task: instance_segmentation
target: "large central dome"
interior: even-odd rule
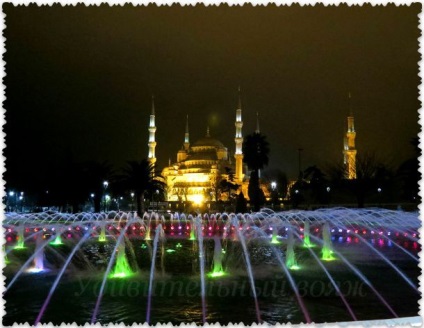
[[[220,141],[209,136],[206,136],[202,138],[193,143],[192,147],[212,147],[223,148],[225,147]]]

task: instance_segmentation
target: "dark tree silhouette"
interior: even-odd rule
[[[244,156],[243,160],[247,165],[250,170],[252,170],[249,181],[248,192],[249,197],[255,211],[259,211],[261,205],[265,204],[265,195],[260,187],[259,174],[259,170],[264,168],[268,164],[269,158],[269,144],[267,141],[265,136],[259,133],[255,133],[245,136],[242,147]]]
[[[419,191],[419,180],[421,179],[421,175],[419,171],[419,161],[418,159],[420,155],[419,142],[418,137],[412,139],[410,143],[414,148],[415,152],[414,157],[407,160],[400,165],[396,173],[397,179],[399,182],[401,193],[400,197],[405,200],[414,202],[418,202],[420,201],[418,193]]]
[[[330,167],[328,171],[331,183],[340,192],[349,192],[355,196],[359,208],[360,207],[364,207],[365,201],[373,195],[375,196],[378,192],[378,188],[387,191],[391,188],[393,174],[388,165],[377,159],[375,153],[365,153],[357,156],[356,161],[356,169],[357,179],[344,179],[344,167],[340,164]]]
[[[323,204],[328,202],[328,193],[326,189],[328,186],[328,182],[324,173],[315,165],[313,165],[304,170],[303,175],[305,180],[307,180],[310,182],[307,185],[308,192],[310,201],[315,203],[319,203]]]
[[[236,209],[236,213],[246,213],[247,209],[247,201],[244,196],[243,192],[240,192],[237,196]]]
[[[129,161],[126,168],[124,169],[124,173],[122,179],[129,190],[131,190],[135,193],[137,208],[137,212],[140,217],[144,212],[144,204],[145,192],[151,192],[157,190],[162,194],[165,188],[165,184],[162,177],[155,172],[155,166],[147,160],[143,160],[139,162],[137,161]]]

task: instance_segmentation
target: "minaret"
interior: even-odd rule
[[[259,118],[259,114],[258,112],[256,113],[257,115],[256,129],[255,132],[256,134],[260,134]]]
[[[155,112],[154,101],[154,97],[152,94],[152,108],[150,117],[149,128],[149,139],[148,146],[149,148],[148,159],[150,163],[154,164],[156,163],[155,150],[156,145],[155,136],[156,129],[155,122]]]
[[[187,152],[188,150],[190,145],[189,138],[189,123],[188,116],[187,114],[186,125],[185,131],[184,144],[184,148]]]
[[[354,126],[354,118],[351,106],[351,95],[349,91],[349,114],[347,120],[347,130],[346,134],[344,138],[344,148],[343,152],[344,156],[345,174],[345,179],[356,179],[356,157],[357,151],[355,145],[355,140],[356,134]]]
[[[241,102],[240,87],[239,88],[239,98],[238,107],[236,111],[236,118],[235,125],[236,129],[235,140],[235,179],[237,183],[242,183],[243,179],[243,163],[242,142],[243,144],[242,129],[243,125],[242,116]]]

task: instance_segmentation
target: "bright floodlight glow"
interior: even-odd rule
[[[194,195],[192,196],[193,202],[197,205],[198,205],[202,204],[204,199],[203,195]]]

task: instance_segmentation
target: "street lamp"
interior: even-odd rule
[[[106,190],[108,187],[108,183],[109,185],[108,181],[105,180],[103,183],[104,191],[104,210],[106,213]]]
[[[275,198],[276,194],[275,196],[276,191],[277,183],[274,181],[271,182],[272,195],[271,199],[272,203],[272,207],[274,210],[275,203],[274,205]],[[277,197],[278,199],[278,196]]]
[[[14,191],[10,191],[8,195],[9,195],[8,201],[9,203],[10,211],[13,211],[13,206],[14,204],[16,208],[16,197],[13,196],[15,196],[15,192]],[[13,201],[14,199],[14,203]]]
[[[159,190],[156,190],[156,196],[157,200],[156,205],[156,212],[158,212],[159,200]]]
[[[135,196],[134,192],[131,192],[131,211],[135,210],[134,209],[134,196]]]
[[[105,211],[107,211],[107,202],[110,201],[111,198],[110,197],[108,194],[105,194]]]
[[[95,205],[94,200],[95,194],[93,193],[91,193],[90,196],[92,203],[93,209],[93,213],[95,210]]]
[[[21,212],[23,212],[24,200],[24,192],[21,192],[19,198],[21,205]]]

